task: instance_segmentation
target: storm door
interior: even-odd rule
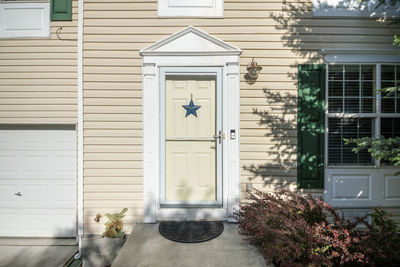
[[[218,85],[219,78],[217,74],[193,74],[177,74],[165,75],[165,84],[164,91],[161,95],[162,120],[161,127],[162,136],[161,149],[162,160],[161,188],[162,204],[191,206],[196,205],[218,205],[222,196],[221,179],[222,172],[221,163],[222,134],[220,95],[220,89]]]

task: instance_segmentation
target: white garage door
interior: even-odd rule
[[[71,237],[76,235],[76,136],[74,127],[66,126],[0,126],[0,236],[60,237]]]

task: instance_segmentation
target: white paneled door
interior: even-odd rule
[[[166,78],[165,95],[165,197],[166,202],[179,204],[202,203],[211,203],[216,202],[219,188],[217,188],[218,164],[220,160],[218,156],[222,137],[220,135],[221,128],[218,114],[216,78],[211,76],[171,76]]]
[[[1,126],[0,132],[0,236],[49,237],[71,237],[76,236],[76,136],[74,127],[60,126]]]

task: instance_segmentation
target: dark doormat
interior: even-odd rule
[[[164,221],[160,222],[159,229],[160,234],[164,236],[164,237],[173,241],[185,243],[194,243],[207,241],[212,239],[220,235],[224,231],[224,226],[222,221]]]

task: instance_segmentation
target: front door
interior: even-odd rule
[[[187,75],[166,75],[165,80],[165,90],[162,101],[164,101],[162,131],[162,148],[163,153],[162,166],[162,204],[181,205],[219,205],[222,193],[221,182],[222,177],[221,158],[222,139],[221,132],[221,114],[220,96],[217,75],[185,74]]]

